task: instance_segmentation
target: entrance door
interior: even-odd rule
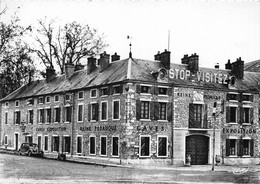
[[[18,134],[16,132],[15,137],[15,150],[18,150]]]
[[[41,138],[41,136],[38,136],[38,149],[41,149],[42,145],[41,147],[41,141],[42,143]]]
[[[209,142],[209,138],[205,136],[201,135],[192,135],[186,137],[186,155],[188,155],[188,153],[191,157],[191,164],[194,165],[203,165],[208,163],[208,154]]]

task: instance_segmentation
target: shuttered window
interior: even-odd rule
[[[66,108],[65,106],[65,122],[71,122],[72,120],[72,107],[71,106],[67,106]]]
[[[107,107],[107,102],[101,102],[101,120],[107,120],[107,112],[108,114]]]
[[[94,120],[98,121],[98,112],[99,108],[98,110],[99,106],[98,108],[98,103],[92,103],[94,104],[90,104],[89,109],[89,116],[91,121],[95,121]]]
[[[49,108],[50,109],[46,109],[46,123],[51,123],[51,109]]]
[[[150,108],[149,103],[151,102],[147,101],[141,101],[141,117],[139,118],[144,119],[149,119],[149,113],[150,109],[149,111]]]
[[[237,107],[230,107],[230,122],[235,123],[237,123]]]
[[[44,123],[44,109],[39,109],[38,112],[38,118],[39,116],[38,122],[41,123],[39,124]]]
[[[54,110],[54,122],[60,122],[60,115],[61,117],[60,109],[61,111],[60,107],[56,107]]]

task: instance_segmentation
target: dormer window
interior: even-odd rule
[[[71,99],[71,95],[70,94],[66,94],[65,96],[65,100],[68,101],[72,100]]]
[[[159,95],[167,95],[167,90],[168,88],[163,87],[159,87]]]
[[[47,96],[46,99],[46,103],[50,103],[50,96]]]
[[[27,105],[33,105],[34,104],[34,100],[35,99],[31,98],[27,100]]]
[[[44,102],[44,98],[43,97],[39,97],[38,99],[38,103],[41,104],[45,103]]]
[[[79,91],[78,94],[78,99],[83,99],[84,97],[84,92],[83,91]]]
[[[55,102],[59,102],[59,95],[55,95],[54,100]]]
[[[10,107],[9,106],[9,102],[6,102],[5,105],[6,108]]]
[[[120,85],[118,86],[113,86],[113,94],[120,94],[121,93],[121,89]]]
[[[90,92],[90,97],[92,98],[96,98],[97,96],[97,90],[96,89],[92,89]]]
[[[16,100],[15,103],[15,107],[19,107],[20,103],[19,104],[19,100]]]
[[[150,86],[141,86],[141,93],[150,93]]]
[[[249,94],[243,93],[242,101],[243,99],[243,101],[252,102],[253,100],[253,95]]]
[[[227,99],[228,101],[233,100],[234,101],[238,101],[239,94],[237,93],[227,93]]]
[[[101,88],[101,96],[105,96],[108,95],[108,88],[107,87],[105,88]]]

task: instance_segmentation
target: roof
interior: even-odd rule
[[[160,61],[152,61],[139,59],[129,58],[118,61],[111,62],[102,72],[98,66],[91,74],[87,74],[87,70],[80,70],[75,72],[71,77],[66,79],[64,75],[59,76],[55,77],[52,81],[48,82],[45,80],[40,80],[34,81],[23,86],[7,96],[0,101],[11,100],[36,96],[51,94],[56,93],[60,93],[68,91],[90,88],[122,82],[128,80],[141,81],[149,83],[158,83],[157,79],[152,74],[152,72],[155,72],[164,67]],[[171,85],[172,84],[176,86],[183,86],[199,88],[204,88],[222,90],[228,90],[228,86],[225,84],[214,82],[209,82],[192,80],[197,77],[191,75],[188,80],[184,80],[173,78],[162,82],[166,83]],[[260,81],[260,73],[253,72],[249,72],[245,71],[244,74],[245,75],[243,80],[238,80],[237,85],[237,90],[240,90],[254,92],[259,92],[258,81]],[[230,71],[228,70],[215,69],[203,68],[198,69],[202,72],[222,74],[228,75]],[[187,65],[181,64],[175,64],[171,63],[170,69],[187,70]]]
[[[260,60],[256,60],[256,61],[249,62],[244,64],[244,69],[245,71],[256,72],[260,72]]]

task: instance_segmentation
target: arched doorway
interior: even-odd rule
[[[191,157],[191,164],[194,165],[203,165],[208,163],[209,145],[209,139],[207,136],[201,135],[191,135],[186,137],[186,156],[189,154]]]

